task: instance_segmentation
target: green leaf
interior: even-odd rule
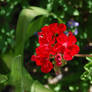
[[[92,82],[92,62],[90,62],[84,66],[85,72],[81,75],[81,79],[84,80],[89,80],[91,84]]]
[[[20,79],[22,78],[22,56],[20,55],[18,56],[16,56],[13,60],[11,64],[12,64],[11,67],[11,74],[10,78],[11,76],[10,80],[13,82],[17,81],[18,83],[19,79],[21,81]]]
[[[37,92],[52,92],[51,90],[44,88],[44,86],[37,82],[36,81],[36,87],[32,85],[34,85],[35,83],[33,82],[35,82],[32,78],[30,74],[28,73],[23,65],[23,54],[25,42],[32,36],[34,32],[38,31],[43,23],[43,22],[45,18],[48,14],[48,12],[44,9],[37,7],[30,7],[27,9],[23,9],[19,16],[18,22],[17,25],[16,33],[16,37],[15,52],[11,54],[13,54],[13,57],[9,56],[11,57],[10,62],[12,63],[8,63],[11,65],[10,71],[11,69],[10,77],[9,75],[9,80],[8,84],[10,84],[14,86],[15,88],[15,92],[30,92],[31,85],[36,91]],[[34,18],[38,16],[40,16],[39,18],[35,19]],[[7,62],[7,59],[3,59],[6,60]]]
[[[30,92],[54,92],[50,89],[48,89],[46,88],[37,81],[33,81],[35,82],[32,84]]]
[[[32,78],[29,74],[25,69],[23,65],[22,58],[22,56],[20,55],[18,56],[17,56],[13,59],[12,63],[11,72],[9,80],[9,84],[13,85],[14,87],[15,85],[16,90],[15,88],[15,92],[21,92],[28,91],[29,92],[30,88],[30,86],[31,86],[33,82]]]
[[[26,40],[28,40],[30,36],[31,37],[34,33],[35,32],[39,31],[40,27],[41,28],[46,17],[44,16],[42,16],[37,19],[31,22],[33,23],[29,24],[27,31],[26,38]]]
[[[33,13],[34,14],[36,15],[34,16],[43,15],[48,16],[49,15],[48,11],[44,9],[39,7],[32,6],[28,8],[31,9]]]
[[[77,10],[76,9],[73,13],[74,16],[79,16],[79,11]]]
[[[34,18],[41,15],[46,16],[48,15],[48,12],[44,9],[37,7],[30,7],[27,9],[23,9],[20,14],[19,17],[17,25],[16,34],[16,42],[15,53],[16,55],[21,54],[23,53],[25,41],[28,40],[29,37],[33,35],[34,32],[38,31],[38,29],[39,29],[42,22],[44,18],[42,18],[38,19],[37,21],[35,20],[34,22],[33,20]],[[32,28],[34,28],[37,27],[36,29],[32,30]],[[35,26],[36,23],[37,26]],[[38,21],[39,20],[39,22]]]
[[[89,69],[92,68],[92,62],[88,62],[90,63],[87,63],[84,67],[85,70],[89,72]]]
[[[92,62],[92,57],[86,57],[86,59],[91,62]]]
[[[5,82],[9,79],[8,78],[6,75],[0,74],[0,84]]]
[[[8,54],[3,55],[3,59],[6,64],[7,66],[8,64],[8,66],[11,71],[10,75],[9,76],[9,81],[8,79],[7,83],[16,87],[15,91],[16,89],[16,92],[21,92],[21,90],[27,90],[27,92],[29,92],[30,88],[31,84],[32,86],[33,81],[32,77],[30,75],[26,70],[23,65],[22,58],[22,56],[21,55],[13,57],[15,56],[12,55],[13,53],[12,54],[8,53]]]
[[[7,52],[9,53],[3,54],[2,53],[1,57],[3,61],[6,65],[8,68],[9,69],[11,69],[11,63],[13,59],[14,55],[15,54],[11,52]]]
[[[38,81],[34,81],[30,75],[26,70],[23,65],[22,60],[22,56],[20,55],[18,56],[16,56],[12,62],[12,64],[11,71],[12,69],[11,74],[9,80],[9,84],[13,85],[14,87],[15,85],[15,92],[22,92],[27,91],[25,92],[30,92],[31,89],[31,92],[54,92],[50,89],[45,88],[42,84],[41,85]]]

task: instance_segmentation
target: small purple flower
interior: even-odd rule
[[[76,28],[77,27],[79,26],[79,23],[77,22],[74,23]]]
[[[79,29],[75,28],[74,33],[74,35],[77,35],[78,34],[78,30]]]
[[[72,28],[73,27],[78,27],[79,25],[80,24],[72,19],[70,20],[69,20],[67,24],[68,26],[68,27]]]
[[[78,33],[78,28],[77,28],[79,25],[80,24],[72,19],[70,19],[67,24],[69,28],[71,28],[72,31],[74,35],[77,35]]]

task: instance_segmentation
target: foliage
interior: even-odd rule
[[[6,89],[8,85],[15,86],[16,88],[16,92],[18,91],[21,92],[21,90],[29,92],[41,92],[40,89],[43,92],[52,92],[52,90],[45,89],[42,85],[46,85],[51,88],[56,92],[88,92],[90,85],[91,87],[92,79],[91,69],[92,67],[92,58],[87,57],[85,58],[80,58],[76,57],[71,61],[69,61],[67,65],[61,68],[63,78],[58,82],[54,84],[51,84],[48,82],[50,78],[53,78],[57,76],[55,74],[52,70],[50,73],[46,74],[41,73],[39,68],[35,66],[35,62],[30,62],[30,59],[31,55],[35,53],[35,49],[39,44],[36,42],[38,41],[36,32],[40,31],[40,28],[44,25],[48,25],[51,23],[57,22],[59,23],[64,22],[68,27],[68,21],[73,20],[78,22],[79,23],[79,27],[77,27],[78,31],[78,33],[76,36],[78,40],[78,43],[77,43],[80,47],[80,53],[85,54],[91,54],[92,52],[92,30],[91,32],[92,26],[92,0],[79,0],[81,1],[75,0],[26,0],[0,0],[0,53],[0,91],[4,90]],[[74,32],[73,28],[70,29]],[[41,82],[39,84],[38,80],[39,81]],[[14,87],[11,88],[15,89]],[[68,29],[67,32],[69,31]]]
[[[37,29],[39,29],[41,27],[42,23],[42,22],[44,19],[47,14],[48,16],[48,12],[43,9],[35,7],[31,7],[28,9],[23,9],[22,12],[21,12],[19,17],[17,26],[16,31],[16,39],[15,48],[14,52],[10,52],[12,53],[7,55],[10,55],[8,56],[12,55],[10,59],[10,62],[8,62],[11,66],[9,66],[10,71],[8,83],[7,81],[8,86],[9,85],[13,85],[15,88],[15,92],[19,92],[26,91],[30,92],[30,91],[31,85],[33,89],[34,85],[33,87],[33,85],[35,81],[33,81],[33,80],[26,70],[25,69],[23,65],[23,58],[24,48],[25,42],[30,38],[28,37],[32,36],[33,32],[34,32],[38,31],[35,29],[34,30],[30,32],[29,30],[30,28],[31,30],[33,23],[35,26],[35,21],[37,22],[39,18],[40,19],[39,23],[40,21],[39,25],[36,26]],[[41,88],[38,90],[42,91],[44,89],[46,90],[44,91],[43,92],[47,91],[45,92],[52,92],[51,90],[44,88],[38,81],[37,84],[35,84],[36,88],[35,91],[37,88],[37,91],[39,87]],[[38,15],[44,15],[42,16],[34,21],[33,20],[36,16],[40,16]],[[37,85],[39,84],[41,86],[36,86]],[[5,60],[4,57],[3,55],[3,59]],[[31,92],[35,92],[33,90]],[[1,83],[3,81],[2,79]],[[37,12],[38,10],[38,14]],[[28,31],[27,29],[28,27]],[[8,61],[4,61],[6,62]],[[29,34],[30,33],[30,36]]]
[[[82,80],[86,80],[87,81],[88,80],[92,85],[92,56],[91,58],[87,57],[88,61],[91,61],[89,63],[84,66],[85,71],[82,75],[81,78]]]
[[[28,6],[28,2],[25,1],[27,0],[24,0],[22,3],[22,0],[11,0],[13,1],[9,0],[0,0],[0,21],[3,21],[1,22],[0,23],[0,31],[1,29],[0,34],[0,50],[2,53],[6,52],[10,47],[10,49],[14,47],[13,46],[15,35],[15,26],[17,21],[15,17],[18,17],[18,13],[20,12],[21,8],[24,8]]]
[[[0,84],[3,83],[8,80],[7,76],[0,74]]]

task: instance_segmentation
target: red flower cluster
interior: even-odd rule
[[[53,65],[59,66],[59,68],[62,64],[62,62],[66,60],[66,61],[71,60],[72,60],[73,56],[79,52],[79,47],[75,44],[77,41],[76,37],[75,37],[70,31],[68,35],[64,34],[64,32],[66,29],[66,25],[62,23],[61,24],[55,23],[51,24],[49,26],[45,26],[41,29],[42,31],[38,33],[39,37],[39,42],[40,46],[36,48],[36,55],[34,55],[31,57],[31,61],[35,61],[38,66],[41,66],[41,71],[45,73],[47,73],[51,71],[53,67]]]

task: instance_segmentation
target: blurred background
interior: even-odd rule
[[[62,22],[66,24],[67,26],[67,33],[70,29],[72,31],[77,38],[78,42],[77,43],[80,48],[80,53],[85,54],[92,54],[92,0],[0,0],[0,58],[2,58],[2,55],[7,53],[11,50],[14,50],[15,37],[16,29],[17,22],[19,14],[20,13],[22,9],[27,8],[30,6],[34,6],[46,9],[48,12],[53,14],[53,16],[48,16],[45,20],[42,27],[45,25],[48,25],[52,23],[58,22],[58,23]],[[92,64],[89,63],[92,62],[92,58],[85,57],[81,58],[80,57],[76,57],[71,61],[68,62],[65,66],[61,68],[61,74],[57,75],[56,75],[54,71],[49,72],[51,73],[45,74],[41,72],[39,67],[37,67],[35,63],[30,61],[30,57],[35,53],[35,49],[38,45],[38,39],[37,32],[33,34],[27,42],[25,46],[24,55],[24,66],[25,66],[27,70],[31,75],[34,80],[39,80],[44,86],[48,88],[52,88],[55,92],[92,92],[92,85],[91,87],[92,81]],[[0,73],[6,74],[9,71],[5,72],[5,65],[0,59]],[[1,89],[6,90],[4,89],[8,87],[1,87]],[[2,91],[5,92],[12,92],[10,91]],[[39,16],[34,19],[35,21]],[[8,88],[11,88],[10,85]],[[39,23],[40,22],[36,23],[39,24]],[[39,31],[41,30],[36,30]]]

